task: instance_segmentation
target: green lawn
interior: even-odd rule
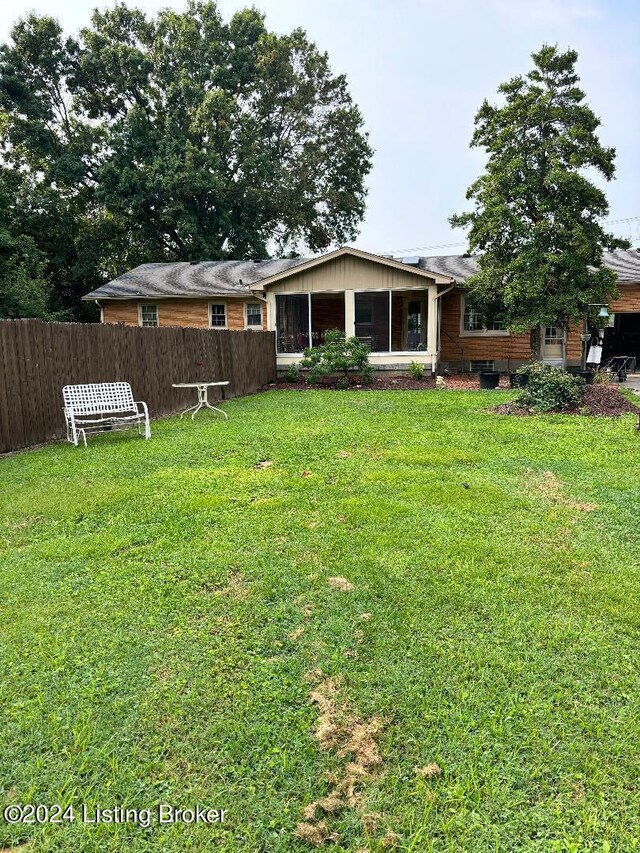
[[[559,416],[512,418],[485,413],[502,392],[272,392],[227,402],[228,422],[200,413],[194,423],[174,417],[154,424],[150,443],[120,433],[93,439],[86,450],[61,444],[0,460],[1,543],[0,560],[0,798],[3,803],[73,804],[77,820],[54,825],[8,825],[0,819],[0,848],[31,840],[23,851],[310,851],[295,833],[308,804],[329,796],[302,832],[328,837],[327,850],[620,851],[640,849],[638,670],[640,439],[631,415],[619,420]],[[82,824],[79,806],[154,808],[159,802],[226,809],[223,824]]]

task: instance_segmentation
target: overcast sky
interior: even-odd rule
[[[234,0],[219,0],[219,7],[226,18],[245,5],[255,5],[265,13],[268,28],[282,33],[301,25],[321,49],[328,51],[334,71],[346,73],[354,100],[361,108],[375,153],[366,216],[356,245],[368,251],[410,254],[455,254],[464,250],[464,232],[450,230],[446,217],[465,208],[465,189],[483,168],[483,152],[469,149],[474,114],[484,98],[496,101],[496,86],[518,73],[526,73],[531,65],[530,54],[546,42],[574,48],[579,52],[578,70],[590,104],[601,119],[600,137],[603,143],[617,148],[617,177],[607,187],[611,221],[636,217],[634,221],[611,223],[610,229],[640,245],[640,3],[636,0],[388,0],[258,0],[254,4]],[[56,16],[69,33],[88,23],[91,9],[98,4],[81,0],[11,0],[0,8],[0,39],[6,41],[13,21],[31,10]],[[181,11],[187,4],[181,0],[128,0],[149,13],[167,5]]]

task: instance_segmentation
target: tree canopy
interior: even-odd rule
[[[300,28],[284,36],[267,31],[262,13],[247,7],[224,22],[213,0],[191,0],[184,14],[166,9],[153,18],[123,4],[93,14],[92,25],[68,39],[52,17],[31,15],[13,26],[11,43],[0,47],[0,132],[4,217],[13,239],[29,238],[44,260],[44,277],[55,286],[52,308],[71,308],[78,317],[80,296],[102,281],[142,262],[201,259],[256,258],[295,253],[302,248],[316,251],[354,239],[365,209],[365,183],[372,157],[360,112],[352,101],[344,75],[333,75],[327,54],[318,50]]]
[[[479,253],[479,272],[467,281],[472,302],[487,320],[501,320],[517,333],[531,329],[532,355],[539,355],[539,326],[549,325],[566,327],[581,317],[586,303],[608,302],[616,293],[615,274],[602,266],[602,250],[628,247],[628,243],[603,230],[602,221],[609,209],[605,193],[589,179],[598,173],[609,182],[614,176],[615,149],[602,146],[596,133],[600,121],[586,102],[575,68],[578,56],[574,50],[559,52],[557,47],[545,45],[532,56],[535,67],[524,77],[518,76],[498,87],[504,103],[496,107],[485,100],[477,113],[471,146],[484,148],[488,154],[486,170],[468,189],[466,197],[475,204],[472,211],[451,217],[450,224],[468,228],[469,251]]]

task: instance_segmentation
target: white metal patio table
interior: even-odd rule
[[[216,386],[225,386],[229,385],[229,381],[219,381],[216,382],[173,383],[171,387],[180,388],[197,388],[198,400],[197,404],[187,409],[181,413],[181,417],[193,410],[192,416],[192,420],[200,409],[206,406],[213,411],[221,413],[228,420],[228,415],[221,409],[210,404],[208,400],[208,388]]]

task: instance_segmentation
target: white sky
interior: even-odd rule
[[[468,149],[475,114],[484,97],[494,101],[497,86],[517,73],[526,73],[531,65],[530,54],[545,42],[576,48],[579,54],[578,70],[590,104],[601,119],[600,141],[617,149],[617,178],[606,186],[612,220],[638,217],[635,221],[610,224],[611,230],[640,244],[640,5],[637,0],[386,0],[255,0],[255,5],[266,13],[268,28],[282,33],[301,25],[321,49],[328,51],[334,71],[346,73],[352,96],[361,109],[375,153],[366,213],[357,246],[374,252],[397,251],[406,254],[456,254],[464,250],[464,233],[450,230],[446,217],[465,208],[465,189],[482,170],[483,152]],[[96,3],[76,0],[5,0],[0,9],[0,40],[6,41],[13,21],[31,10],[57,17],[69,33],[86,24]],[[161,7],[186,8],[183,0],[127,0],[151,15]],[[224,18],[250,2],[218,0]],[[462,246],[440,247],[451,242]]]

